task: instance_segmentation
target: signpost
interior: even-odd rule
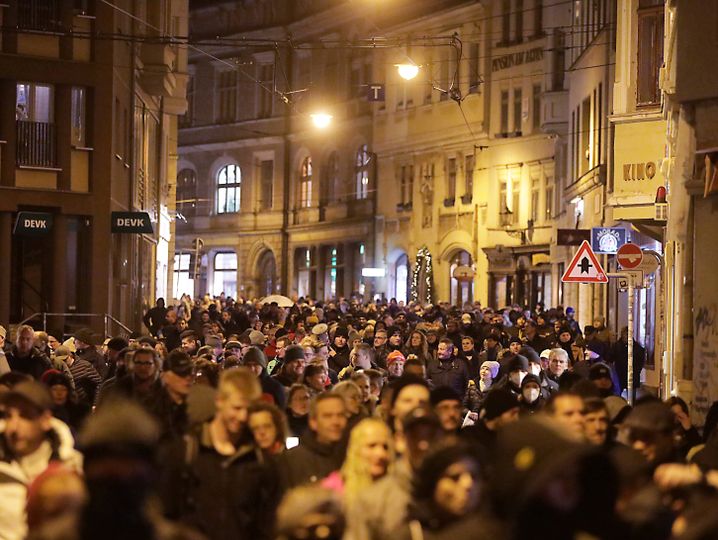
[[[564,274],[560,280],[565,283],[608,283],[608,278],[592,249],[588,241],[584,240],[568,266]]]
[[[626,243],[619,248],[616,254],[616,258],[619,265],[624,269],[630,270],[633,269],[637,269],[643,260],[643,253],[639,245],[631,243]]]

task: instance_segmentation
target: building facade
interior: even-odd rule
[[[0,267],[0,322],[18,323],[34,313],[109,315],[124,325],[138,328],[143,307],[166,293],[172,246],[177,118],[185,110],[186,48],[164,37],[187,34],[187,0],[168,0],[128,2],[25,0],[8,2],[0,7],[1,46],[0,51],[0,228],[7,263]],[[151,234],[111,234],[112,211],[143,211],[149,214],[153,225]],[[18,212],[36,212],[43,229],[24,227]],[[101,326],[100,319],[77,316],[71,324]],[[60,334],[69,330],[60,318],[48,320],[49,327]]]

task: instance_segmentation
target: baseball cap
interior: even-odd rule
[[[36,381],[26,381],[18,384],[0,397],[0,403],[7,405],[14,403],[20,403],[33,408],[39,413],[52,408],[52,401],[50,395],[46,386]]]
[[[249,340],[252,345],[262,345],[265,343],[266,337],[261,331],[256,330],[252,330],[249,334]]]
[[[604,378],[611,379],[611,372],[609,366],[601,362],[598,362],[591,366],[589,372],[589,380],[596,380]]]
[[[191,375],[194,369],[194,363],[188,354],[181,350],[172,350],[163,362],[163,371],[171,371],[177,375],[184,377]]]

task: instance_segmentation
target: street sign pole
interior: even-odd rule
[[[633,367],[634,362],[633,351],[633,330],[634,322],[633,318],[634,302],[634,280],[632,275],[628,281],[628,319],[627,323],[628,329],[628,345],[627,352],[628,356],[627,361],[627,396],[629,405],[633,407],[634,397],[633,388],[634,384],[633,377],[634,372]]]
[[[629,405],[633,406],[634,400],[633,389],[634,385],[633,374],[633,367],[634,363],[633,354],[634,309],[635,274],[631,273],[622,273],[608,273],[606,277],[611,278],[624,279],[627,283],[628,301],[627,312],[627,330],[628,334],[627,365],[627,400]]]

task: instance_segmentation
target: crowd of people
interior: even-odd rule
[[[701,432],[692,424],[687,404],[678,396],[664,402],[639,388],[633,407],[627,402],[628,332],[614,336],[601,318],[581,329],[571,307],[483,309],[478,303],[461,307],[343,300],[324,302],[300,299],[290,307],[206,297],[195,300],[185,296],[173,307],[160,300],[145,313],[143,333],[108,338],[83,327],[69,337],[18,326],[11,337],[0,327],[0,540],[41,539],[344,539],[348,540],[489,538],[718,539],[718,517],[707,509],[718,501],[718,404],[712,409]],[[645,360],[645,349],[634,341],[633,378],[637,386]]]

